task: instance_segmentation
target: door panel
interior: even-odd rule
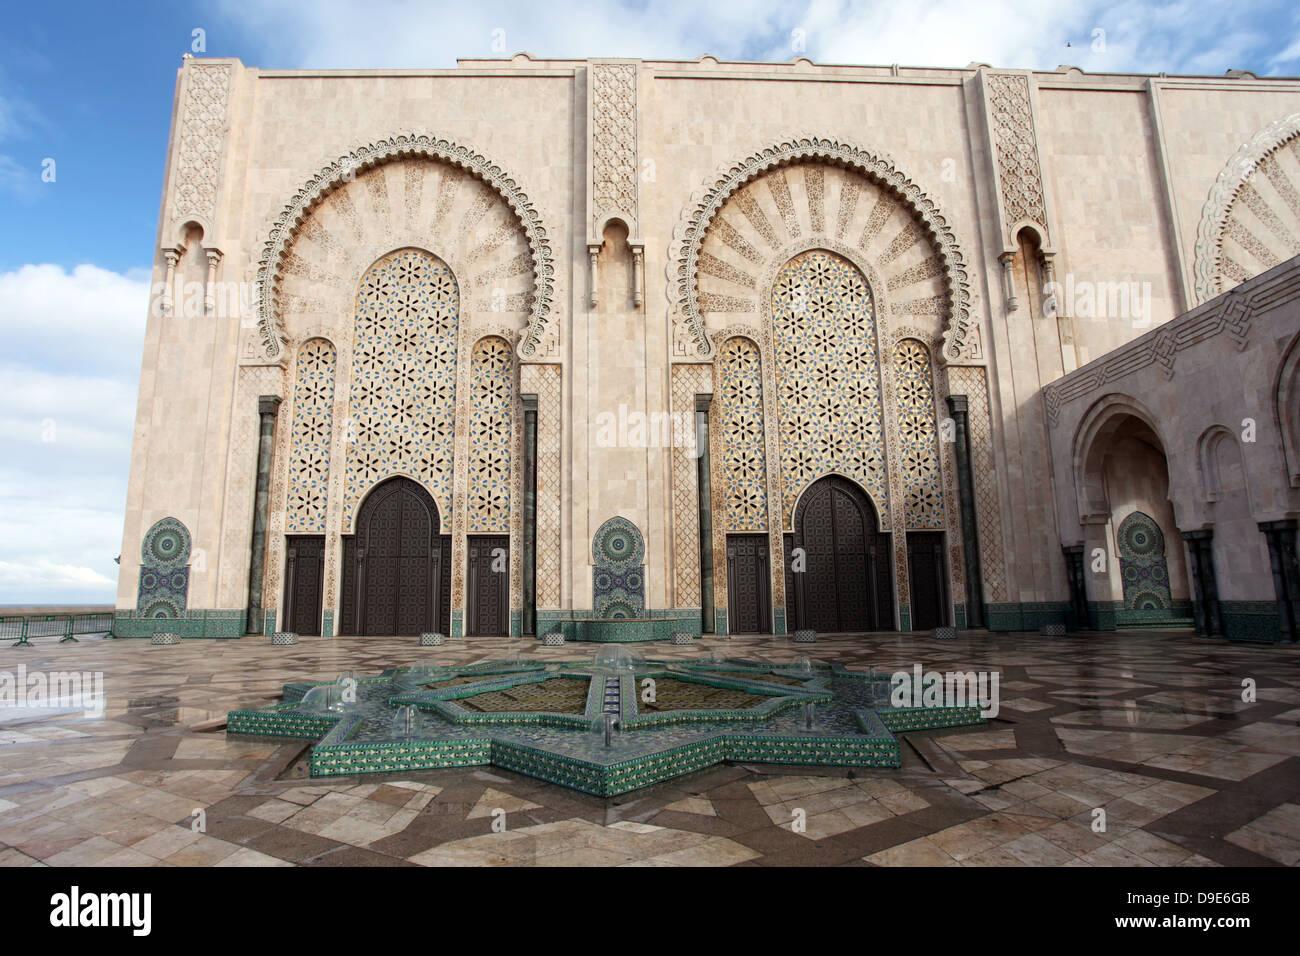
[[[943,534],[939,532],[909,532],[907,536],[909,571],[911,591],[911,622],[914,630],[932,630],[947,623],[948,616],[943,555]]]
[[[344,569],[341,631],[369,635],[410,635],[437,629],[447,603],[442,599],[444,537],[439,535],[439,518],[435,504],[426,490],[409,478],[392,478],[373,489],[362,504],[357,520],[357,534],[343,538]]]
[[[795,532],[787,547],[805,549],[806,571],[787,574],[794,579],[794,620],[801,626],[828,633],[892,629],[892,568],[888,535],[877,532],[877,517],[869,499],[856,484],[840,476],[828,476],[814,483],[803,495],[795,515]]]
[[[468,610],[467,636],[503,636],[509,634],[508,597],[509,589],[509,539],[505,536],[470,536],[468,543]],[[504,559],[495,569],[493,565],[497,551],[504,552]]]
[[[323,536],[289,536],[286,542],[286,572],[283,628],[301,635],[319,636],[323,601],[324,540]]]
[[[770,568],[768,556],[768,537],[764,535],[728,535],[727,542],[728,578],[730,618],[729,631],[734,634],[771,633],[770,608]]]

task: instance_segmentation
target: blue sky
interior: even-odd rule
[[[457,57],[508,56],[523,49],[537,56],[620,56],[783,60],[804,54],[817,62],[960,66],[976,61],[1007,67],[1052,69],[1062,63],[1102,72],[1222,73],[1235,67],[1266,75],[1300,75],[1300,9],[1293,1],[1223,4],[1030,0],[855,3],[839,0],[730,2],[715,9],[696,0],[666,3],[488,2],[445,4],[436,0],[350,0],[172,3],[9,4],[0,33],[0,337],[0,588],[0,604],[113,600],[139,364],[176,70],[200,28],[207,56],[237,56],[249,65],[271,68],[453,67]],[[41,180],[53,159],[53,182]]]

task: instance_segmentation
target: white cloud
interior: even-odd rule
[[[113,602],[117,567],[112,560],[120,549],[132,431],[137,401],[138,379],[150,280],[145,269],[124,275],[86,264],[69,271],[49,264],[25,266],[0,276],[0,383],[0,446],[6,450],[0,465],[0,604]]]
[[[491,0],[462,6],[416,0],[368,0],[362,12],[349,0],[328,0],[308,6],[292,0],[269,0],[253,5],[224,0],[220,8],[267,60],[256,65],[272,68],[446,68],[458,58],[503,57],[525,50],[540,57],[624,56],[693,59],[706,53],[729,59],[787,60],[804,54],[818,62],[962,67],[975,60],[1002,67],[1053,69],[1062,63],[1097,72],[1222,72],[1231,67],[1252,68],[1246,58],[1269,39],[1245,28],[1252,3],[1221,5],[1093,0],[995,0],[985,3],[954,0],[902,3],[873,0],[755,0],[749,3],[705,4],[692,0],[631,5],[560,0],[542,5]],[[795,48],[794,30],[802,30],[803,49]],[[1104,31],[1104,47],[1094,48],[1098,30]],[[1277,18],[1271,11],[1259,15],[1264,22]]]

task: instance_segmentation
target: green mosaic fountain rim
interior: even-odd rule
[[[379,675],[356,678],[357,702],[339,713],[303,705],[308,690],[336,682],[293,682],[283,686],[283,702],[263,710],[238,710],[228,713],[229,734],[315,740],[308,764],[312,776],[397,772],[491,764],[594,795],[613,796],[727,761],[785,764],[892,768],[902,764],[897,733],[982,724],[979,707],[894,708],[888,704],[889,675],[849,671],[838,664],[816,664],[805,670],[789,665],[733,659],[674,661],[645,659],[619,671],[597,666],[595,661],[498,661],[458,666],[431,665],[387,670]],[[583,714],[536,711],[479,712],[458,704],[459,700],[558,678],[587,679],[587,702]],[[639,706],[646,679],[665,678],[748,694],[759,701],[752,706],[730,709],[685,709],[642,713]],[[414,705],[416,728],[410,738],[391,729],[398,707]],[[603,747],[603,735],[592,730],[610,712],[619,723],[613,748]],[[746,672],[799,680],[799,686],[747,679]],[[817,721],[812,731],[804,727],[804,704],[813,704]],[[426,685],[469,675],[483,680],[440,687]]]

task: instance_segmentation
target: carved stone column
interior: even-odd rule
[[[282,398],[272,395],[259,396],[260,434],[258,453],[252,539],[250,553],[248,608],[246,633],[251,634],[263,633],[264,627],[262,604],[271,463],[275,422]]]
[[[966,395],[949,395],[946,400],[954,422],[956,460],[966,583],[966,620],[968,628],[984,627],[983,587],[968,430],[968,401]]]
[[[205,314],[210,315],[214,312],[216,306],[215,285],[217,268],[222,258],[222,253],[218,250],[213,249],[206,251],[208,266],[205,287]]]

